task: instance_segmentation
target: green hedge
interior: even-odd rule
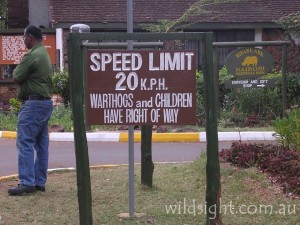
[[[70,99],[69,80],[69,76],[68,71],[64,70],[65,71],[53,73],[55,74],[53,76],[53,82],[52,80],[53,86],[53,93],[61,95],[61,96],[63,99],[64,104],[67,105],[70,103]]]
[[[267,75],[260,78],[261,79],[275,79],[275,87],[262,89],[256,88],[225,89],[225,80],[236,79],[223,67],[219,72],[219,96],[220,115],[223,125],[234,126],[242,126],[271,125],[272,121],[273,120],[283,115],[282,88],[282,77],[280,73],[275,71]],[[298,104],[300,99],[300,74],[288,74],[287,78],[288,80],[288,100],[288,107]],[[202,72],[197,72],[196,76],[197,80],[197,109],[198,121],[203,121],[205,120],[203,112],[204,112],[204,81]]]
[[[283,118],[279,118],[273,121],[272,125],[273,125],[275,131],[278,135],[277,138],[282,145],[291,149],[293,149],[300,150],[300,109],[295,106],[295,107],[291,109],[286,112],[287,116]]]

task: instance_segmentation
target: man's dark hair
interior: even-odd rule
[[[31,35],[38,39],[42,39],[42,33],[41,29],[33,25],[30,25],[25,28],[25,33],[29,35]]]

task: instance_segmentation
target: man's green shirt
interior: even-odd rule
[[[50,59],[48,53],[46,49],[42,43],[38,43],[38,44],[31,48],[24,56],[21,62],[15,69],[13,73],[13,77],[17,80],[18,84],[19,84],[17,92],[17,99],[23,100],[26,96],[33,95],[40,95],[44,97],[50,98],[52,94],[52,67]]]

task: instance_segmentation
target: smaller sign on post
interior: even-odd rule
[[[137,124],[141,125],[162,124],[196,124],[196,102],[195,53],[191,51],[112,51],[88,50],[87,58],[87,120],[88,124],[101,124],[110,125],[115,124],[132,125]]]
[[[225,81],[225,88],[231,89],[232,88],[259,88],[274,87],[275,85],[275,80],[273,79],[245,79],[243,80],[229,80]]]
[[[265,75],[273,69],[274,65],[273,59],[271,55],[266,51],[262,49],[258,48],[239,48],[229,54],[225,61],[225,64],[228,71],[235,76],[240,79],[249,78],[256,78]]]

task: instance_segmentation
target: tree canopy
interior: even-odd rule
[[[0,3],[0,18],[6,18],[7,14],[7,0],[1,0]]]
[[[6,24],[7,12],[7,0],[1,0],[0,3],[0,28],[6,28]]]
[[[284,29],[289,32],[298,35],[296,36],[300,36],[300,12],[296,12],[298,13],[289,14],[288,16],[283,17],[276,21],[278,23],[281,25],[282,25],[283,29]]]
[[[239,2],[239,0],[198,0],[193,4],[178,18],[174,20],[169,20],[165,19],[163,20],[159,20],[157,24],[147,24],[141,25],[141,27],[152,32],[163,32],[178,31],[183,29],[183,28],[192,24],[193,23],[189,22],[191,18],[196,16],[203,15],[207,13],[208,13],[212,12],[206,9],[210,6],[219,4],[224,3],[228,3]]]

